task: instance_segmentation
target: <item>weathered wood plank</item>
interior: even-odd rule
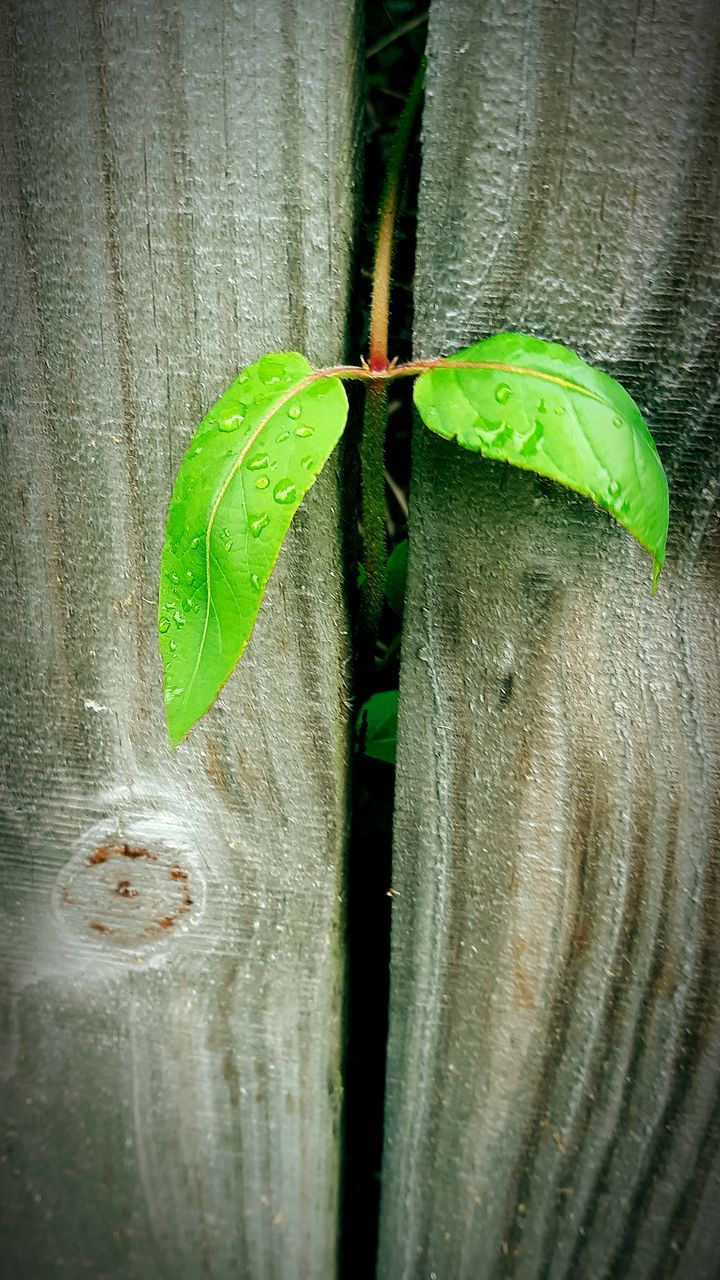
[[[472,457],[420,431],[414,454],[409,593],[403,649],[396,842],[391,1019],[380,1275],[389,1278],[564,1280],[717,1276],[720,1236],[717,1210],[720,1066],[717,779],[720,760],[718,661],[718,126],[720,10],[708,1],[663,0],[635,5],[436,0],[431,12],[416,304],[417,354],[450,351],[493,330],[518,328],[563,340],[622,379],[646,411],[671,474],[672,555],[656,601],[649,598],[650,563],[626,535],[587,502],[517,471]]]
[[[3,517],[4,562],[2,876],[4,1018],[2,1159],[5,1272],[18,1277],[327,1277],[335,1274],[343,979],[341,931],[346,809],[346,627],[339,569],[338,471],[331,466],[309,498],[282,554],[249,652],[211,715],[174,755],[164,734],[155,628],[156,587],[165,509],[181,451],[199,417],[243,363],[289,345],[323,361],[342,355],[357,126],[355,5],[271,0],[174,4],[7,2],[2,25]]]

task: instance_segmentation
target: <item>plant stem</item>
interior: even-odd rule
[[[362,593],[363,624],[368,642],[372,646],[377,636],[383,601],[387,554],[386,541],[384,467],[384,449],[387,420],[387,405],[388,399],[387,382],[383,381],[370,381],[366,389],[361,456],[362,515],[365,580]]]
[[[415,377],[432,370],[447,370],[449,374],[464,370],[481,370],[519,374],[555,384],[595,399],[599,398],[598,394],[590,391],[570,379],[538,371],[524,366],[498,361],[461,360],[448,357],[435,357],[396,364],[391,362],[384,370],[370,370],[368,366],[337,365],[316,370],[288,394],[288,398],[319,378],[336,377],[346,380],[358,380],[373,384],[384,384],[399,378]]]
[[[403,167],[422,93],[425,65],[423,58],[399,121],[391,152],[381,205],[375,252],[370,318],[368,371],[370,376],[366,392],[362,442],[361,470],[365,581],[362,597],[364,627],[370,647],[376,638],[382,609],[386,561],[384,453],[387,422],[387,385],[383,376],[389,371],[388,357],[389,304],[392,261],[398,208],[400,201]]]
[[[392,263],[398,205],[400,198],[402,172],[415,119],[422,93],[425,71],[425,60],[423,59],[417,73],[399,120],[391,151],[381,204],[375,251],[369,331],[369,366],[372,371],[385,370],[388,362],[389,301]]]

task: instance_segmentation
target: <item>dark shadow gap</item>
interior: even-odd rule
[[[353,757],[352,816],[347,883],[346,1037],[344,1067],[343,1201],[340,1252],[341,1280],[371,1280],[375,1273],[379,1221],[389,990],[394,767],[367,757],[356,749]],[[408,0],[367,0],[365,7],[366,72],[365,135],[365,175],[352,296],[354,302],[349,327],[348,357],[353,363],[366,351],[375,226],[385,172],[385,162],[396,124],[424,50],[427,5]],[[344,482],[346,495],[344,545],[354,637],[354,715],[371,694],[398,687],[400,617],[387,606],[375,656],[360,653],[357,571],[363,553],[358,529],[361,396],[352,390],[350,427],[345,437]],[[412,312],[419,149],[416,140],[409,158],[403,207],[396,242],[391,303],[391,355],[408,360],[412,353]],[[409,481],[412,410],[408,387],[392,395],[386,452],[389,550],[406,536],[406,497]]]

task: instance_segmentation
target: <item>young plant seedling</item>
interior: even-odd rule
[[[414,402],[424,423],[434,432],[467,449],[550,478],[589,497],[622,524],[653,557],[653,591],[664,563],[668,521],[668,486],[656,447],[637,406],[617,381],[585,363],[563,345],[518,333],[499,333],[452,355],[400,364],[388,358],[389,295],[394,234],[403,161],[422,92],[422,71],[418,76],[399,123],[381,207],[374,268],[368,359],[360,364],[313,369],[304,356],[294,352],[268,354],[242,371],[201,422],[181,463],[168,513],[159,589],[159,632],[168,730],[175,746],[213,704],[248,642],[272,570],[294,514],[342,436],[349,411],[343,381],[360,379],[366,386],[361,468],[364,554],[363,617],[367,636],[376,635],[386,578],[384,459],[388,382],[415,377]],[[383,718],[394,710],[382,704]]]

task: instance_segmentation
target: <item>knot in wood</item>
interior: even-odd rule
[[[195,907],[190,871],[176,851],[163,847],[150,847],[136,841],[112,838],[88,850],[80,850],[65,868],[59,880],[56,904],[65,924],[85,936],[123,947],[134,947],[171,934],[188,921]]]

